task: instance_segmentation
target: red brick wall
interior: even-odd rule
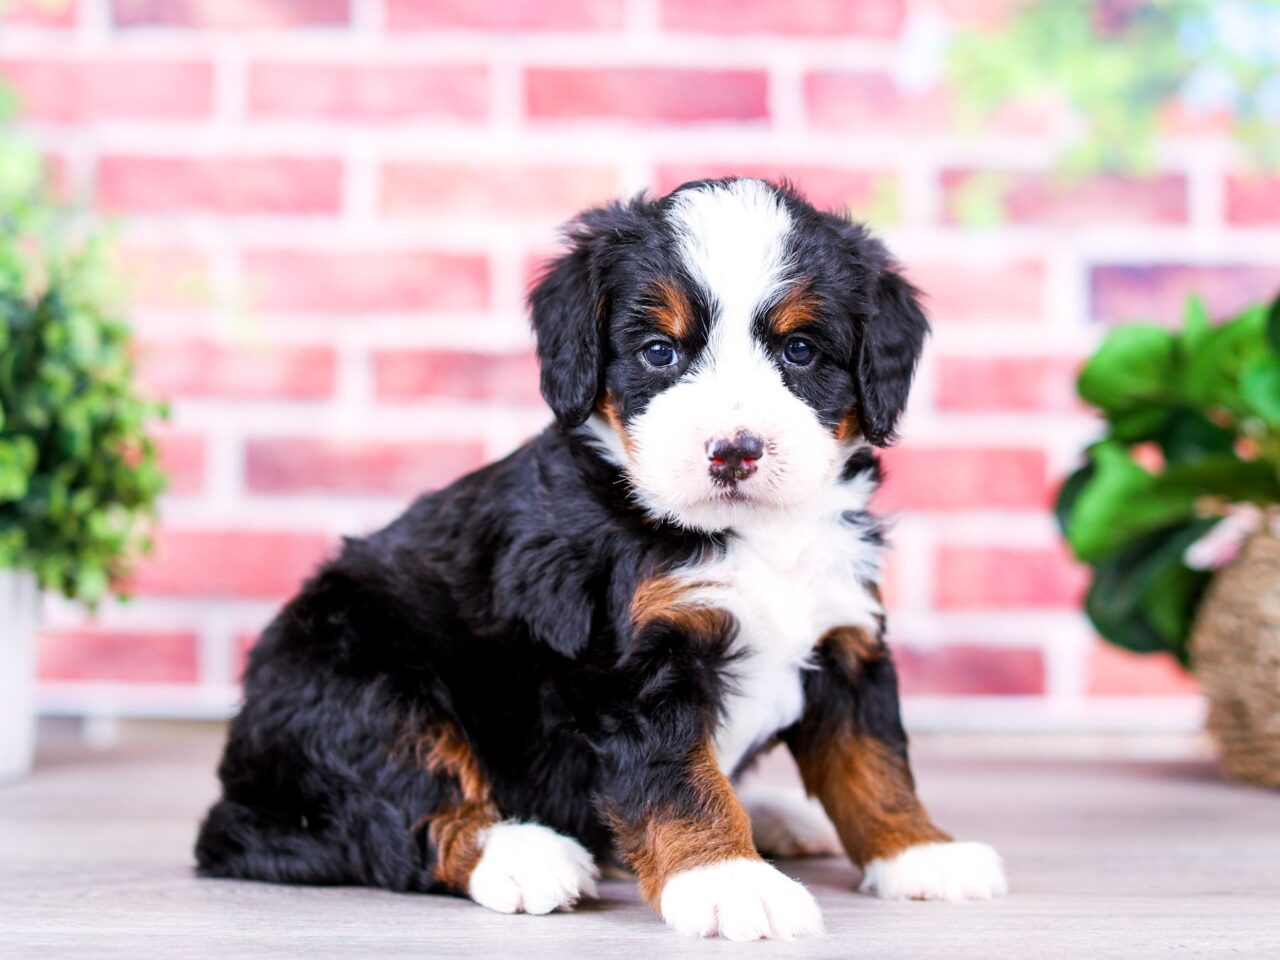
[[[848,206],[880,227],[929,296],[936,329],[883,500],[900,513],[888,589],[906,689],[922,724],[1167,723],[1193,717],[1194,709],[1120,710],[1110,698],[1191,693],[1170,666],[1100,648],[1076,610],[1085,578],[1064,555],[1046,505],[1092,424],[1073,399],[1073,371],[1108,323],[1154,311],[1170,317],[1193,284],[1223,309],[1280,286],[1280,182],[1231,169],[1219,143],[1195,138],[1170,144],[1151,175],[1064,182],[1052,169],[1062,122],[1049,112],[1010,108],[975,134],[958,133],[953,95],[906,81],[929,23],[1000,23],[1002,0],[218,0],[73,0],[61,10],[19,0],[0,29],[0,71],[23,97],[27,129],[55,160],[69,191],[124,224],[120,273],[132,283],[144,381],[174,404],[163,452],[174,479],[156,555],[136,577],[136,603],[106,608],[97,624],[54,603],[40,667],[49,708],[200,714],[227,709],[247,641],[341,532],[362,531],[395,515],[408,496],[508,450],[547,421],[537,391],[521,299],[534,262],[554,247],[555,224],[586,203],[647,187],[665,190],[687,178],[735,172],[793,177],[820,204]],[[1001,225],[975,228],[965,213],[976,191]]]

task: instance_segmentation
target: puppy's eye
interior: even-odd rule
[[[645,346],[641,352],[641,356],[648,365],[655,368],[663,368],[673,366],[677,360],[677,352],[672,345],[663,341],[654,341]]]
[[[812,362],[816,354],[816,350],[810,342],[800,337],[792,337],[786,343],[783,351],[784,359],[789,363],[796,366],[807,366]]]

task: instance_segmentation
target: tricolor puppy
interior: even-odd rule
[[[878,590],[884,538],[867,504],[879,480],[873,448],[891,441],[928,328],[913,291],[879,242],[843,218],[816,211],[791,189],[742,179],[694,182],[657,201],[641,198],[588,211],[568,227],[569,246],[530,295],[544,392],[557,423],[508,457],[418,501],[387,529],[345,544],[266,630],[249,659],[244,707],[232,726],[220,772],[224,793],[202,826],[195,853],[202,874],[297,883],[374,885],[402,891],[454,891],[500,912],[547,913],[593,895],[600,862],[617,855],[635,872],[646,900],[680,933],[741,939],[818,935],[824,926],[812,895],[761,856],[828,851],[830,824],[870,890],[885,898],[984,899],[1005,890],[1000,858],[985,845],[955,842],[931,822],[915,795]],[[775,744],[785,744],[831,824],[800,805],[743,802],[733,778]]]

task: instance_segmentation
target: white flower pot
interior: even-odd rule
[[[34,754],[35,732],[35,653],[40,594],[33,575],[24,571],[0,570],[0,783],[19,779],[30,772]]]

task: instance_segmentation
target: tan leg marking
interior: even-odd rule
[[[636,631],[657,622],[699,638],[719,636],[732,627],[732,617],[724,610],[702,601],[694,595],[696,590],[709,584],[697,582],[687,582],[672,576],[660,576],[641,582],[634,592],[631,605],[631,622]]]
[[[760,859],[753,842],[750,820],[728,780],[720,771],[709,742],[694,748],[688,759],[687,772],[694,795],[693,812],[656,810],[636,825],[614,825],[621,852],[637,876],[642,894],[655,909],[667,880],[679,872],[736,858]]]
[[[422,743],[420,749],[425,748],[424,766],[434,774],[451,776],[457,783],[457,804],[430,816],[429,839],[436,852],[434,871],[437,880],[455,892],[467,894],[470,875],[483,852],[478,839],[481,832],[499,821],[499,813],[493,801],[490,788],[469,745],[452,727],[443,727]]]

